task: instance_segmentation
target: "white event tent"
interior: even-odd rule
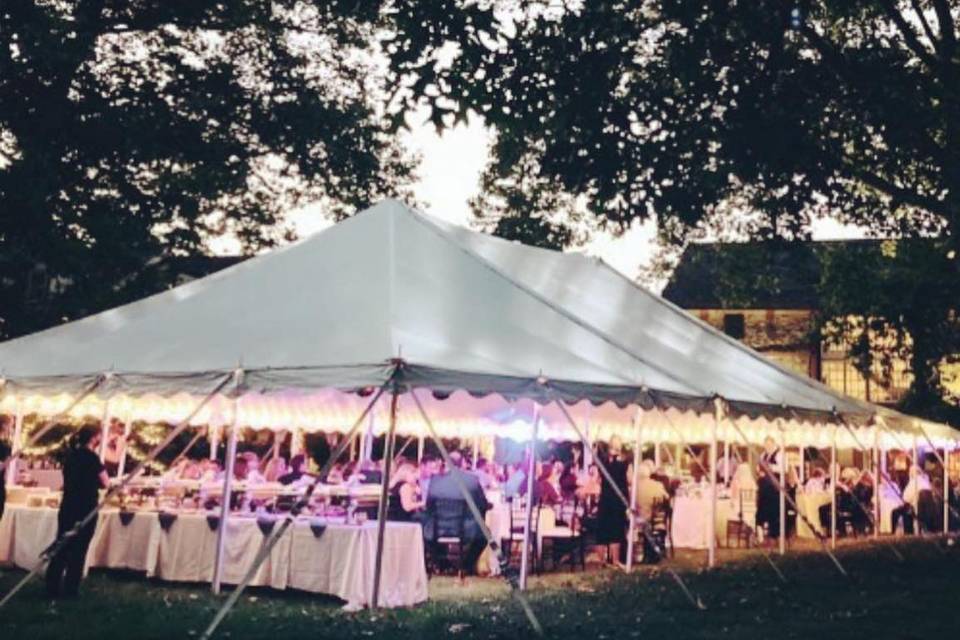
[[[715,420],[713,397],[726,399],[729,414],[754,444],[786,423],[785,444],[830,446],[833,431],[824,428],[837,414],[867,435],[871,421],[880,414],[890,429],[914,438],[921,422],[843,396],[816,382],[784,369],[630,281],[600,261],[581,255],[532,248],[454,226],[388,200],[309,238],[143,300],[0,345],[0,370],[4,383],[0,412],[51,415],[68,407],[83,390],[95,389],[70,411],[76,416],[109,414],[127,420],[181,420],[227,373],[244,370],[244,390],[235,408],[226,397],[217,396],[192,418],[194,424],[236,424],[258,428],[340,431],[364,408],[364,391],[384,384],[401,360],[403,384],[432,389],[427,408],[442,435],[467,437],[485,434],[528,439],[534,400],[540,400],[541,437],[573,439],[575,435],[549,398],[562,398],[596,438],[632,437],[637,405],[651,410],[643,426],[647,440],[668,442],[679,425],[687,441],[707,442]],[[952,447],[960,436],[945,425],[923,423],[923,429],[938,447]],[[424,435],[424,426],[415,411],[400,411],[397,432]],[[852,431],[837,433],[840,446],[855,447]],[[384,402],[374,419],[378,432],[386,427]]]
[[[875,462],[880,448],[904,448],[900,442],[924,443],[947,454],[960,442],[959,432],[854,400],[776,365],[591,258],[527,247],[447,224],[387,200],[309,238],[152,297],[0,345],[1,412],[16,415],[15,449],[21,449],[23,416],[96,416],[121,418],[128,426],[136,420],[181,422],[231,430],[223,492],[228,495],[238,427],[349,432],[357,425],[375,389],[389,388],[392,399],[374,406],[369,431],[426,436],[425,413],[441,438],[486,436],[594,440],[618,435],[634,442],[710,443],[711,513],[716,509],[717,442],[755,445],[772,435],[782,446],[872,449]],[[219,527],[214,589],[219,589],[224,527]],[[715,541],[713,515],[709,519],[709,564],[714,564]],[[381,519],[375,582],[378,586],[384,524]],[[407,392],[416,391],[426,413],[415,410]]]

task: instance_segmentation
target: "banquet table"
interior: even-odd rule
[[[710,497],[708,491],[698,495],[675,496],[673,503],[673,511],[671,529],[671,534],[674,548],[706,549],[709,545],[708,525],[710,510]],[[718,497],[715,523],[715,532],[719,547],[725,544],[727,523],[732,517],[733,506],[731,499],[724,497]]]
[[[212,581],[219,518],[206,512],[182,512],[161,517],[154,511],[139,511],[122,514],[116,510],[102,510],[86,559],[87,567],[135,570],[166,581],[207,582]],[[359,525],[301,518],[283,535],[250,584],[281,589],[292,588],[333,595],[345,600],[348,608],[358,609],[371,603],[378,523],[371,521]],[[421,529],[418,523],[387,522],[385,533],[380,605],[389,607],[410,606],[427,600],[427,579]],[[56,539],[57,517],[56,509],[10,505],[0,520],[0,564],[10,564],[32,569],[44,549]],[[247,516],[233,516],[228,520],[222,580],[228,584],[239,584],[269,532],[283,521]]]

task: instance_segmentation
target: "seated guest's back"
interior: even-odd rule
[[[453,535],[462,535],[463,543],[468,546],[466,552],[461,559],[461,570],[467,574],[475,571],[476,563],[485,546],[486,542],[481,526],[474,517],[464,497],[462,487],[466,489],[483,516],[490,506],[479,480],[476,475],[466,472],[459,468],[460,457],[451,455],[453,466],[442,473],[431,478],[429,485],[426,503],[427,508],[423,528],[424,537],[431,546],[434,554],[442,554],[443,550],[436,542],[437,538]],[[456,532],[438,531],[438,505],[457,504],[461,505],[461,525]]]

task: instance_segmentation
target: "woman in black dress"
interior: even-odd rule
[[[425,503],[419,498],[417,481],[419,476],[416,467],[409,463],[402,463],[391,478],[391,487],[389,491],[388,510],[387,519],[393,521],[414,521],[420,518]]]
[[[100,430],[96,427],[89,426],[81,429],[75,437],[72,448],[64,463],[63,471],[64,483],[63,494],[58,516],[57,540],[60,540],[98,506],[99,490],[107,486],[108,480],[106,472],[97,453],[100,441]],[[97,519],[94,518],[63,546],[51,560],[46,573],[46,585],[48,596],[76,596],[82,578],[87,551],[95,530]]]
[[[765,526],[770,540],[780,537],[780,503],[778,485],[781,460],[781,452],[772,438],[767,437],[764,442],[764,451],[761,456],[758,472],[757,512],[756,517],[758,528]]]
[[[625,562],[625,551],[626,531],[628,523],[626,512],[627,508],[605,475],[601,473],[601,487],[598,506],[597,543],[608,546],[608,563]],[[604,465],[623,495],[627,496],[627,463],[621,459],[621,440],[615,436],[610,441],[606,455],[601,457]]]

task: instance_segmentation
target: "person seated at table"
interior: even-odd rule
[[[418,474],[419,478],[418,483],[419,485],[420,495],[427,495],[431,478],[440,473],[441,467],[440,461],[432,455],[424,455],[421,460]]]
[[[836,493],[835,506],[838,517],[837,531],[841,534],[845,534],[842,517],[851,517],[851,524],[855,505],[853,489],[856,476],[845,469],[840,475],[835,489]],[[834,505],[829,502],[820,506],[818,510],[820,523],[824,531],[831,531]]]
[[[652,478],[652,466],[647,460],[640,464],[638,471],[637,491],[634,500],[634,506],[643,522],[647,522],[653,517],[653,507],[655,502],[669,500],[669,495],[662,483]]]
[[[431,479],[426,501],[427,509],[423,528],[424,538],[435,557],[441,558],[445,557],[445,547],[437,542],[439,538],[462,533],[466,551],[461,559],[460,572],[469,575],[475,574],[477,562],[487,543],[480,525],[474,518],[463,495],[461,487],[464,486],[482,515],[491,507],[477,477],[462,470],[459,466],[460,456],[453,456],[454,451],[450,456],[453,464],[442,473],[435,476]],[[440,531],[437,525],[438,500],[464,502],[462,509],[462,527],[458,527],[458,531]]]
[[[233,471],[233,478],[237,481],[245,481],[248,474],[248,458],[243,454],[238,454],[234,462]]]
[[[382,481],[382,473],[377,463],[371,460],[367,460],[362,462],[352,478],[351,481],[361,484],[380,484]]]
[[[266,482],[266,479],[260,467],[260,460],[258,455],[254,451],[249,451],[243,454],[247,462],[246,480],[248,484],[258,484]]]
[[[852,490],[854,498],[853,525],[855,530],[860,534],[864,534],[872,525],[873,517],[870,511],[873,499],[874,492],[873,479],[872,474],[868,471],[864,469],[860,474]]]
[[[903,491],[903,498],[912,508],[915,517],[926,531],[934,531],[938,529],[937,517],[938,517],[936,502],[933,496],[932,487],[929,476],[916,465],[911,465],[909,472],[909,479]]]
[[[578,488],[578,479],[573,462],[569,462],[564,465],[559,481],[560,491],[561,496],[564,500],[575,498]]]
[[[201,479],[202,473],[200,464],[194,460],[187,460],[180,472],[179,479],[190,481],[197,481]]]
[[[525,461],[526,462],[509,465],[507,478],[503,485],[503,494],[505,499],[511,500],[525,495],[527,487],[526,476],[526,471],[529,463]]]
[[[325,484],[334,485],[343,483],[344,479],[343,472],[344,474],[344,465],[340,463],[335,463],[330,468],[326,476],[320,479]],[[291,459],[291,470],[293,467],[293,459]]]
[[[277,455],[269,460],[266,465],[263,472],[264,477],[267,482],[278,482],[280,478],[288,473],[288,466],[285,458],[279,455]]]
[[[826,473],[824,469],[819,467],[816,467],[812,469],[810,477],[807,480],[804,486],[804,492],[808,494],[821,493],[826,492],[826,486],[825,482],[826,478]]]
[[[425,506],[425,502],[419,498],[418,473],[416,466],[409,462],[403,462],[398,467],[391,478],[391,486],[389,490],[388,520],[397,521],[415,521]]]
[[[223,471],[220,464],[217,460],[204,459],[201,463],[201,482],[205,483],[210,482],[214,482],[222,479]]]
[[[107,439],[103,451],[104,456],[103,461],[106,470],[109,476],[116,476],[119,470],[119,463],[124,454],[127,444],[127,439],[125,435],[125,425],[116,418],[111,418],[107,433]]]
[[[306,458],[304,454],[298,454],[291,458],[289,470],[278,478],[278,482],[283,485],[289,485],[300,481],[306,474],[304,469],[306,465]]]
[[[547,464],[542,467],[539,477],[534,486],[534,498],[540,504],[546,506],[552,506],[561,503],[560,496],[555,487],[554,478],[556,471],[553,464]]]
[[[675,482],[673,481],[667,471],[662,467],[656,467],[651,474],[651,479],[660,482],[671,497],[675,494],[676,489],[679,485],[679,481]]]
[[[480,481],[481,485],[484,489],[495,489],[498,485],[495,470],[491,468],[492,466],[489,460],[483,457],[478,458],[476,468],[474,472]]]

